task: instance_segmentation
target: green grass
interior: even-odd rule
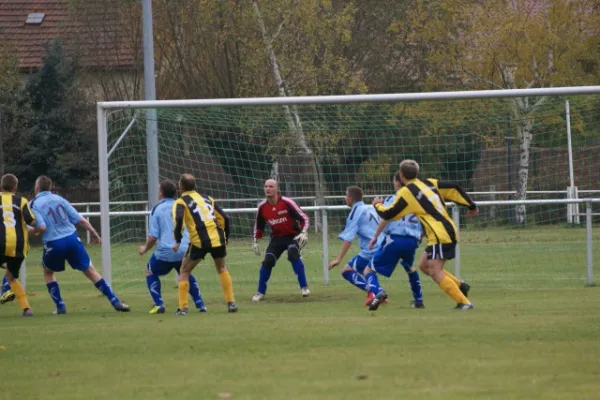
[[[144,265],[146,258],[135,255],[135,245],[115,245],[113,250],[114,278],[116,292],[134,308],[130,314],[117,314],[82,275],[70,270],[58,276],[70,314],[58,317],[51,315],[53,308],[37,267],[41,250],[35,247],[28,259],[28,289],[35,318],[21,318],[15,303],[0,306],[0,364],[2,371],[1,399],[217,399],[229,396],[233,399],[480,399],[529,399],[600,398],[600,313],[599,288],[585,288],[585,230],[553,227],[533,230],[488,229],[463,233],[461,272],[473,284],[472,299],[477,309],[468,312],[452,310],[453,303],[427,279],[423,279],[426,310],[408,309],[409,293],[405,275],[400,269],[390,280],[381,279],[392,301],[372,315],[362,305],[363,295],[340,278],[339,269],[332,272],[330,285],[323,286],[320,247],[314,234],[305,257],[313,296],[302,300],[289,264],[283,258],[274,271],[267,299],[262,304],[252,304],[249,299],[255,290],[259,259],[250,254],[249,243],[234,243],[230,248],[229,264],[241,312],[227,315],[214,267],[205,262],[195,271],[208,304],[209,313],[175,317],[176,293],[172,276],[162,286],[169,313],[159,316],[147,315],[151,302],[144,285]],[[331,259],[337,252],[339,243],[332,239],[329,244]],[[94,260],[99,260],[99,247],[90,248]],[[600,236],[593,237],[597,253]]]

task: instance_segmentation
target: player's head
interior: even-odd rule
[[[272,179],[269,179],[265,181],[264,186],[264,192],[266,197],[269,198],[273,198],[277,196],[278,192],[278,186],[276,180]]]
[[[400,164],[400,173],[402,182],[408,181],[417,178],[419,171],[419,167],[418,163],[414,160],[406,159],[408,160],[403,160]]]
[[[159,190],[159,195],[161,199],[168,198],[175,198],[177,194],[177,187],[174,182],[173,182],[169,180],[165,180],[160,183]]]
[[[18,180],[16,176],[12,174],[6,174],[2,176],[0,185],[3,192],[9,192],[16,193],[18,185]]]
[[[195,179],[193,175],[188,173],[186,173],[182,175],[179,181],[179,187],[181,192],[183,193],[183,192],[195,190]]]
[[[48,176],[42,175],[36,179],[35,184],[34,190],[36,195],[41,192],[47,191],[51,191],[52,187],[53,184],[51,179]]]
[[[358,202],[363,200],[363,192],[361,188],[357,186],[349,186],[346,190],[346,195],[345,199],[347,206],[351,206]]]
[[[400,171],[398,171],[394,174],[392,182],[395,189],[397,192],[403,185],[402,180],[400,175]]]

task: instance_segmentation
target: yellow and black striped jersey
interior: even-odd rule
[[[475,209],[476,205],[458,184],[439,182],[433,178],[422,181],[414,178],[397,192],[393,201],[388,207],[378,203],[375,208],[379,216],[386,220],[397,220],[406,215],[413,213],[420,221],[424,227],[428,240],[428,245],[458,243],[458,231],[446,208],[444,200],[453,201],[457,204],[466,206],[470,209]]]
[[[173,206],[174,232],[175,240],[180,243],[182,239],[182,235],[184,224],[189,233],[191,244],[199,248],[206,249],[219,247],[225,245],[230,232],[230,224],[229,217],[225,214],[221,208],[216,205],[213,198],[209,196],[202,195],[195,191],[189,191],[182,193],[180,198],[176,200]]]
[[[28,234],[27,224],[31,225],[35,220],[34,214],[31,212],[28,201],[24,197],[8,192],[1,192],[2,222],[0,225],[0,254],[11,257],[25,257],[29,249]]]

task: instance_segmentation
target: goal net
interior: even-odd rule
[[[183,172],[195,175],[199,191],[212,196],[233,218],[228,260],[234,281],[255,284],[261,259],[252,255],[251,240],[256,204],[262,199],[264,179],[276,178],[281,192],[306,208],[311,219],[310,241],[303,254],[311,282],[323,282],[325,259],[334,257],[339,247],[337,235],[343,228],[348,209],[343,206],[346,186],[361,186],[368,202],[375,195],[393,195],[391,179],[402,159],[413,158],[422,166],[420,176],[459,182],[478,201],[487,201],[477,219],[466,219],[461,213],[461,272],[491,284],[545,287],[558,284],[583,284],[586,272],[586,232],[583,228],[585,206],[574,204],[503,204],[508,200],[538,200],[599,197],[600,158],[600,87],[506,91],[272,99],[245,99],[99,103],[100,176],[103,193],[103,232],[111,231],[103,249],[103,263],[115,287],[142,287],[145,258],[138,257],[137,248],[145,240],[148,211],[157,199],[149,188],[148,175],[157,178],[150,186],[158,187],[159,180],[169,179],[176,182]],[[289,267],[281,265],[272,278],[292,285],[295,279]],[[147,130],[155,122],[156,142],[149,144]],[[148,166],[149,153],[155,152],[159,164]]]

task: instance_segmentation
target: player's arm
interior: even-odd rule
[[[175,202],[173,209],[173,216],[174,234],[174,238],[178,248],[183,238],[183,230],[185,211],[185,205],[178,201]]]
[[[149,228],[148,233],[145,244],[139,247],[138,252],[140,256],[144,254],[154,247],[157,242],[160,235],[160,224],[158,220],[158,215],[154,213],[150,215],[149,222]]]
[[[379,236],[385,229],[388,223],[388,221],[384,219],[382,219],[379,224],[371,240],[368,245],[369,249],[372,249],[377,241],[377,240]]]
[[[230,219],[228,215],[216,204],[215,204],[213,200],[213,204],[216,218],[218,223],[224,231],[226,240],[230,239],[229,238],[230,232]]]
[[[395,221],[410,213],[411,213],[410,207],[404,197],[404,193],[408,190],[404,187],[399,190],[395,196],[393,201],[390,205],[386,206],[383,204],[382,200],[378,198],[374,199],[373,204],[377,213],[382,219]]]
[[[62,198],[62,204],[67,213],[68,219],[73,225],[77,225],[87,230],[90,234],[92,241],[99,243],[101,242],[101,237],[95,229],[88,220],[84,217],[66,200]]]
[[[29,202],[25,198],[21,198],[21,207],[23,219],[27,226],[29,234],[36,236],[40,234],[43,230],[37,227],[37,221],[34,213],[30,207]],[[43,227],[45,231],[45,224]]]
[[[350,248],[353,240],[358,235],[358,230],[359,222],[361,215],[354,215],[353,218],[348,220],[344,229],[337,238],[343,241],[338,254],[336,258],[328,264],[329,270],[340,264],[346,254]]]
[[[91,236],[92,240],[98,243],[102,242],[101,241],[101,237],[95,229],[91,224],[86,218],[82,217],[78,224],[80,226],[89,231]]]
[[[464,190],[461,186],[455,183],[449,182],[442,182],[431,180],[438,188],[438,190],[443,199],[448,201],[452,201],[457,204],[464,206],[473,211],[477,210],[477,206],[470,197]]]
[[[253,233],[253,241],[252,250],[256,256],[260,256],[261,252],[258,245],[258,241],[263,235],[266,224],[266,220],[262,214],[262,206],[263,205],[259,204],[255,218],[255,221]]]

